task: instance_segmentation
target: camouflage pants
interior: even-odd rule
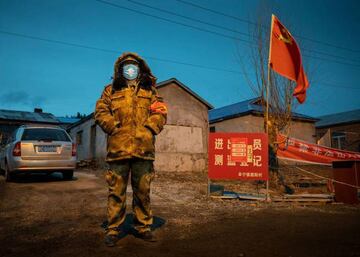
[[[105,175],[109,188],[107,213],[108,217],[108,225],[107,234],[111,235],[111,234],[115,235],[119,233],[118,228],[125,221],[126,213],[126,191],[128,182],[129,174],[131,174],[131,182],[133,193],[133,199],[132,206],[135,217],[134,222],[134,226],[137,231],[141,233],[149,230],[153,222],[152,212],[150,206],[150,185],[154,175],[153,161],[135,158],[113,162],[109,162],[110,168]]]

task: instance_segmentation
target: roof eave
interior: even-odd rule
[[[79,125],[80,125],[88,120],[92,119],[94,116],[94,112],[91,113],[85,117],[74,123],[68,126],[67,125],[67,130],[69,130]]]
[[[54,124],[60,124],[60,122],[58,121],[43,121],[29,120],[13,119],[6,119],[0,118],[0,121],[13,122],[19,122],[17,123],[26,122],[39,123]]]
[[[355,120],[357,121],[350,121],[346,122],[334,123],[328,124],[317,126],[315,124],[315,127],[319,129],[324,128],[329,128],[337,126],[349,125],[353,124],[360,123],[360,120]]]
[[[181,88],[194,97],[205,105],[207,106],[208,110],[214,109],[214,106],[209,103],[188,87],[181,82],[175,78],[170,78],[170,79],[160,82],[156,84],[156,88],[160,88],[168,85],[171,83],[175,83],[179,85],[180,87]]]
[[[227,120],[235,118],[244,116],[252,113],[254,111],[246,111],[248,112],[244,112],[231,115],[225,116],[220,118],[212,119],[214,120],[209,120],[209,124],[216,123],[218,122]]]
[[[256,110],[250,110],[245,112],[244,112],[218,118],[211,120],[209,120],[209,124],[210,124],[226,120],[243,116],[250,114],[254,114],[260,116],[264,116],[264,113]],[[292,117],[293,121],[294,120],[310,122],[314,123],[319,119],[305,118],[293,116]]]

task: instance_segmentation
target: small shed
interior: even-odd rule
[[[209,130],[208,111],[214,107],[181,82],[174,78],[161,82],[156,85],[160,96],[162,96],[168,107],[168,116],[167,123],[162,131],[156,138],[156,153],[155,168],[159,171],[206,171],[207,167],[208,136]],[[80,121],[71,125],[68,130],[73,138],[76,139],[78,146],[78,160],[84,160],[95,159],[100,163],[104,162],[106,154],[106,146],[107,136],[95,122],[92,113]]]
[[[255,98],[229,105],[211,110],[209,112],[210,132],[264,132],[264,112],[260,97]],[[292,117],[291,131],[289,136],[295,138],[303,140],[312,143],[316,143],[315,127],[315,123],[318,119],[313,117],[293,112]]]

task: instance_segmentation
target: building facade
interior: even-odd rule
[[[318,144],[334,148],[351,151],[360,152],[360,109],[347,112],[338,113],[319,117],[318,116],[319,120],[316,124],[316,132],[317,140]]]
[[[249,133],[254,132],[264,132],[264,115],[263,108],[259,97],[219,108],[214,109],[209,112],[210,132],[245,132]],[[289,136],[295,138],[311,143],[316,143],[315,124],[317,119],[309,116],[292,112],[292,119],[291,128]]]
[[[161,82],[156,85],[159,94],[164,100],[168,107],[168,115],[167,122],[162,132],[156,138],[156,153],[155,168],[159,171],[200,171],[202,172],[207,170],[208,135],[209,131],[208,110],[214,108],[207,102],[189,88],[175,78]],[[95,159],[102,164],[106,156],[107,135],[96,125],[92,114],[82,120],[70,126],[68,130],[71,135],[78,145],[78,160],[84,160]]]

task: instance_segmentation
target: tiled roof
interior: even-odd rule
[[[318,128],[323,127],[329,127],[331,126],[343,124],[350,123],[360,122],[360,108],[356,110],[350,111],[332,114],[318,117],[319,121],[314,125]]]
[[[14,111],[16,110],[0,110],[0,120],[24,121],[30,122],[47,123],[59,123],[55,116],[50,113],[39,112]]]
[[[80,119],[81,118],[77,118],[63,117],[56,117],[57,120],[61,123],[72,124],[79,121]]]
[[[218,122],[224,120],[242,116],[252,113],[257,114],[262,114],[264,113],[262,105],[255,104],[261,100],[260,97],[255,98],[240,102],[226,106],[214,109],[209,111],[209,122],[211,123]],[[305,120],[314,122],[318,120],[313,117],[293,112],[292,114],[294,119]]]

